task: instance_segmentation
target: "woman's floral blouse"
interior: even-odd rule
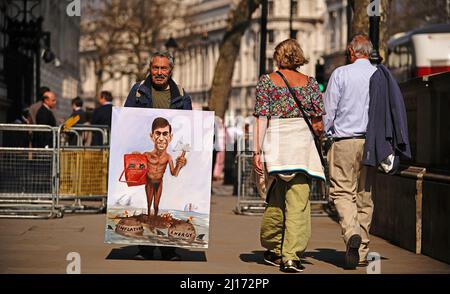
[[[287,87],[283,86],[284,87],[277,86],[270,80],[269,75],[263,75],[258,82],[256,88],[256,102],[253,116],[260,116],[286,118],[303,117],[294,99],[290,93]],[[292,88],[296,94],[299,101],[301,101],[303,108],[306,114],[313,117],[324,115],[324,108],[322,96],[317,82],[313,77],[309,77],[307,85],[301,87],[297,86]]]

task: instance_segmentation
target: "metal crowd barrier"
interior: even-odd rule
[[[62,217],[64,213],[79,212],[103,212],[106,208],[108,161],[109,151],[107,126],[77,126],[72,128],[67,132],[63,132],[63,127],[52,127],[44,125],[26,125],[0,124],[0,138],[3,143],[0,149],[0,218],[45,218]],[[33,137],[37,132],[47,132],[52,134],[52,147],[42,148],[32,147]],[[103,139],[103,146],[87,146],[83,145],[82,135],[88,132],[99,132]],[[68,145],[64,140],[70,134],[75,137],[76,145]],[[83,203],[88,202],[100,201],[100,205],[94,206],[88,206]]]
[[[45,125],[22,125],[0,124],[0,132],[4,143],[0,149],[0,218],[45,218],[62,217],[63,211],[58,205],[58,201],[56,183],[56,164],[57,152],[55,147],[47,148],[33,148],[31,144],[31,135],[39,133],[51,133],[52,146],[56,146],[56,129]]]
[[[237,214],[242,214],[251,215],[260,214],[264,212],[265,206],[265,195],[263,195],[263,191],[260,191],[257,184],[258,176],[254,170],[252,162],[252,154],[247,152],[240,152],[236,157],[237,166],[238,172],[238,198],[236,208],[235,210]]]
[[[238,198],[235,210],[237,214],[255,215],[263,213],[265,209],[265,197],[264,192],[259,189],[258,182],[260,179],[254,170],[252,160],[252,153],[245,148],[245,146],[252,146],[245,141],[244,137],[239,139],[238,148],[238,154],[236,157],[236,161],[238,172]],[[312,179],[310,194],[310,202],[312,206],[329,204],[328,191],[328,187],[323,181]],[[313,209],[316,207],[312,207],[312,215],[327,215],[322,209]]]
[[[63,205],[65,213],[75,213],[79,212],[88,213],[97,213],[105,211],[106,207],[107,189],[108,161],[109,152],[108,137],[108,126],[95,126],[77,125],[69,129],[69,132],[65,132],[66,136],[70,134],[76,138],[76,145],[61,145],[61,139],[57,147],[58,162],[57,169],[57,192],[59,200],[73,201],[72,203]],[[82,139],[84,134],[89,133],[96,132],[101,134],[103,146],[85,146]],[[92,201],[101,201],[100,205],[95,206],[91,206],[84,204],[88,202],[92,203]],[[64,134],[61,127],[57,129],[59,138]]]

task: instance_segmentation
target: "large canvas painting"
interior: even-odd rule
[[[105,236],[106,243],[168,246],[194,248],[207,248],[209,239],[209,222],[211,187],[211,175],[214,123],[214,112],[198,111],[113,107],[112,118],[108,187],[107,216]]]

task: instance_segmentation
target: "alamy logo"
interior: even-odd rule
[[[67,5],[66,10],[66,14],[71,17],[76,16],[81,16],[81,0],[73,0]]]
[[[70,261],[67,266],[66,269],[66,273],[69,274],[80,274],[81,272],[81,257],[79,253],[77,252],[71,252],[67,254],[66,260],[69,261]]]
[[[367,7],[367,12],[368,16],[380,16],[380,0],[372,0],[370,4]]]

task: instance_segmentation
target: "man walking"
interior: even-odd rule
[[[172,79],[172,73],[174,66],[174,60],[172,56],[168,51],[154,53],[150,62],[150,75],[144,80],[135,84],[130,91],[124,106],[129,107],[157,108],[170,109],[177,109],[192,110],[192,104],[190,96],[178,85]],[[175,247],[159,247],[163,259],[172,261],[181,260],[181,258],[175,251]],[[139,246],[139,251],[135,258],[138,259],[153,259],[153,252],[156,247],[152,246]]]
[[[365,139],[368,121],[369,97],[369,90],[370,80],[377,68],[370,63],[368,58],[372,48],[372,44],[367,36],[360,34],[353,37],[347,49],[350,64],[337,68],[332,74],[329,81],[324,100],[326,113],[324,120],[326,135],[333,138],[333,143],[328,153],[330,180],[330,197],[336,206],[346,248],[345,260],[346,268],[353,269],[357,266],[367,266],[367,255],[369,251],[369,231],[372,218],[373,208],[371,193],[374,171],[362,164]]]

